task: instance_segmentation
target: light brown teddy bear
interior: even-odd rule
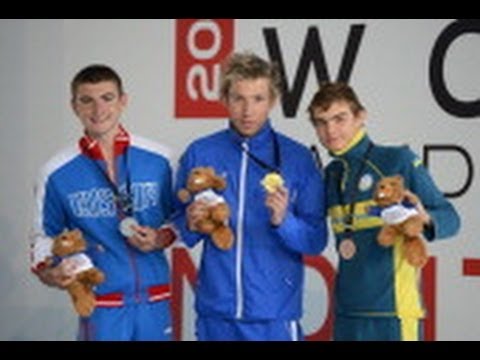
[[[196,202],[204,202],[207,206],[204,214],[199,220],[192,224],[189,224],[189,230],[210,235],[213,242],[219,249],[226,250],[230,249],[233,245],[234,237],[233,232],[229,226],[228,222],[230,215],[230,209],[224,198],[214,191],[223,191],[226,187],[226,182],[224,178],[217,175],[212,167],[196,167],[191,170],[187,180],[186,188],[179,190],[177,197],[184,203],[190,202],[193,196],[193,202],[190,206]]]
[[[99,269],[95,268],[91,260],[84,252],[86,249],[86,242],[83,237],[81,231],[76,230],[65,231],[53,239],[52,251],[54,257],[49,259],[48,264],[53,267],[63,261],[67,261],[73,263],[75,270],[75,280],[65,288],[71,297],[75,309],[78,314],[83,317],[90,316],[95,307],[95,296],[93,292],[93,287],[98,284],[103,282],[105,278],[104,274]]]
[[[415,267],[420,268],[426,264],[428,257],[426,247],[422,235],[424,225],[425,221],[420,214],[417,208],[419,201],[418,197],[410,192],[407,197],[403,177],[399,175],[394,176],[385,177],[377,182],[374,194],[374,200],[379,206],[369,212],[379,216],[384,220],[384,224],[378,236],[378,241],[380,245],[387,247],[393,245],[400,234],[403,238],[404,255],[408,263]]]

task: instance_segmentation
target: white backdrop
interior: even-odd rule
[[[55,151],[78,138],[80,129],[69,107],[69,80],[79,68],[94,62],[109,63],[123,76],[130,99],[124,122],[131,131],[164,143],[175,151],[175,160],[191,139],[226,126],[224,120],[199,118],[181,119],[175,115],[175,95],[184,84],[174,84],[178,68],[176,46],[185,40],[176,33],[176,20],[0,20],[0,162],[2,169],[2,185],[0,189],[0,221],[1,241],[0,262],[0,340],[69,340],[74,338],[76,321],[66,294],[41,286],[29,272],[28,253],[28,233],[33,211],[32,185],[38,169]],[[376,19],[233,19],[233,31],[217,39],[205,31],[207,45],[219,39],[221,47],[230,37],[234,50],[251,50],[268,58],[269,54],[264,30],[277,35],[289,88],[295,79],[307,33],[319,40],[330,79],[336,79],[345,53],[351,28],[362,29],[358,50],[354,51],[349,79],[369,111],[368,129],[371,135],[378,142],[395,144],[408,143],[421,157],[427,145],[452,145],[462,148],[467,155],[454,151],[430,152],[429,167],[441,189],[447,192],[466,191],[451,200],[461,213],[462,229],[456,238],[431,245],[428,249],[436,259],[435,305],[436,309],[436,340],[480,340],[480,248],[477,242],[478,222],[476,212],[479,196],[475,172],[480,151],[478,103],[464,106],[472,113],[460,117],[458,107],[441,106],[445,97],[437,101],[432,90],[437,76],[430,77],[429,72],[438,56],[444,56],[438,75],[444,75],[446,92],[460,103],[477,101],[480,97],[480,25],[478,20],[463,24],[447,19],[384,20]],[[306,65],[307,75],[295,114],[286,117],[279,105],[272,114],[278,129],[309,145],[317,141],[307,120],[306,107],[316,87],[315,67]],[[326,315],[326,288],[321,277],[308,270],[305,305],[304,327],[307,333],[320,327]],[[191,288],[185,283],[183,340],[193,339],[192,323],[193,317]],[[336,261],[331,242],[325,254],[332,263]],[[446,51],[432,58],[432,51],[444,44]],[[463,270],[467,257],[474,270]],[[318,41],[309,44],[307,53],[318,45]],[[197,250],[191,253],[195,262],[199,259]],[[329,159],[322,150],[324,161]]]

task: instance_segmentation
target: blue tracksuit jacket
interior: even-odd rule
[[[275,161],[274,132],[268,121],[257,134],[250,138],[243,138],[231,128],[223,130],[193,142],[182,156],[177,176],[176,189],[185,187],[186,179],[191,169],[198,166],[211,166],[227,180],[227,189],[222,193],[231,209],[230,223],[235,235],[235,245],[227,251],[218,250],[203,234],[187,231],[184,213],[185,206],[177,200],[174,221],[181,233],[184,242],[189,246],[193,246],[203,239],[203,249],[196,292],[196,311],[200,316],[248,320],[297,319],[301,318],[304,275],[303,254],[318,254],[326,246],[325,199],[323,180],[308,149],[283,135],[276,133],[281,161],[281,173],[290,194],[287,217],[279,227],[271,226],[269,211],[265,205],[265,191],[260,183],[262,179],[268,172],[249,157],[242,146],[263,161],[273,166]]]
[[[51,239],[66,229],[80,229],[88,243],[87,253],[95,265],[105,273],[106,280],[96,288],[98,306],[112,307],[148,301],[155,301],[170,297],[169,283],[170,279],[169,266],[163,251],[156,251],[145,253],[129,245],[119,230],[119,218],[113,199],[114,194],[101,170],[105,171],[105,162],[93,151],[89,151],[87,146],[76,146],[65,150],[54,157],[43,167],[36,186],[35,192],[37,205],[33,229],[32,262],[33,270],[50,255]],[[170,165],[163,148],[155,143],[137,136],[130,136],[124,132],[116,143],[115,148],[117,177],[120,191],[125,192],[127,172],[130,178],[130,188],[134,198],[134,214],[140,224],[158,228],[169,218],[172,206],[172,175]]]

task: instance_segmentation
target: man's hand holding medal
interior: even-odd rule
[[[279,226],[283,221],[285,217],[288,205],[289,196],[288,189],[284,185],[284,181],[280,174],[275,172],[271,172],[265,176],[261,183],[266,191],[267,194],[265,202],[266,207],[270,209],[271,216],[269,221],[275,226]]]

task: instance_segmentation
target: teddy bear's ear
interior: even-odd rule
[[[78,229],[74,229],[73,231],[72,229],[71,235],[75,237],[82,237],[82,232]]]
[[[219,176],[215,176],[212,178],[213,182],[213,188],[219,190],[224,190],[226,187],[226,181],[223,177]]]
[[[401,187],[404,187],[404,180],[403,176],[399,175],[395,175],[393,178],[398,182],[398,185],[399,183]]]
[[[205,167],[204,169],[205,173],[212,177],[213,177],[217,176],[215,175],[215,171],[213,167]]]
[[[182,188],[177,192],[177,196],[182,203],[187,203],[190,199],[191,198],[190,193],[188,190]]]

